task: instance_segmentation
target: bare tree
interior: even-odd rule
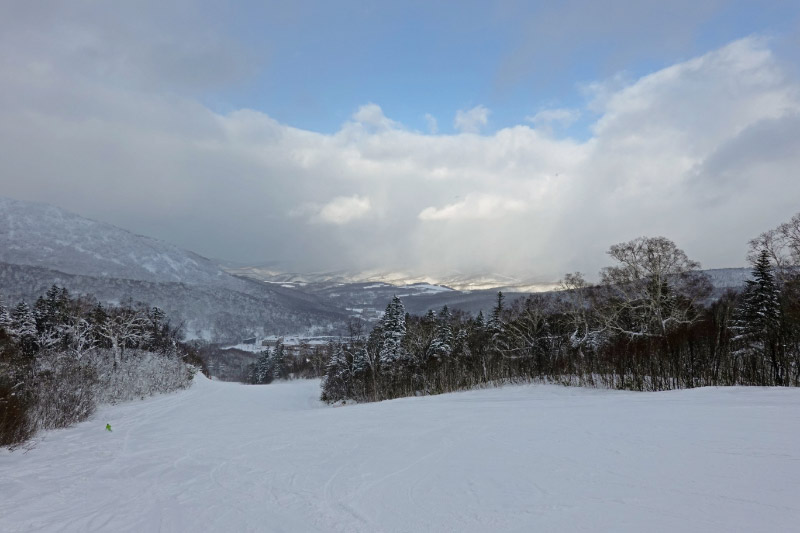
[[[95,347],[95,341],[93,327],[86,319],[80,316],[72,316],[69,320],[65,328],[65,332],[70,340],[70,348],[76,359],[80,360],[86,352]]]
[[[790,277],[798,275],[798,268],[800,268],[800,213],[798,213],[791,220],[763,233],[749,242],[749,248],[748,259],[751,264],[756,264],[762,251],[766,251],[776,268],[776,272],[781,282],[787,281]]]
[[[578,356],[582,358],[586,347],[598,343],[602,334],[598,329],[592,305],[592,288],[586,281],[581,272],[567,273],[559,286],[561,292],[560,299],[562,311],[569,321],[572,330],[569,339],[570,345],[578,351]]]
[[[602,282],[606,289],[608,298],[601,309],[605,327],[630,336],[663,336],[674,326],[691,323],[697,319],[696,305],[710,293],[710,284],[706,276],[699,271],[700,263],[692,260],[669,239],[662,237],[641,237],[631,241],[611,246],[608,254],[619,264],[603,269],[601,273]]]
[[[130,308],[122,308],[115,312],[96,327],[96,333],[101,337],[109,341],[113,352],[115,365],[119,364],[124,349],[129,345],[138,346],[145,342],[149,339],[149,333],[147,328],[149,323],[147,317],[142,313]]]

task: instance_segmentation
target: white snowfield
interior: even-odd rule
[[[800,390],[749,388],[705,389],[659,393],[638,393],[543,386],[519,386],[333,408],[317,402],[319,381],[302,381],[261,386],[218,383],[201,377],[189,391],[102,409],[93,419],[70,429],[49,433],[31,451],[0,452],[0,531],[34,531],[114,532],[379,531],[525,532],[540,531],[744,531],[779,532],[800,531]]]

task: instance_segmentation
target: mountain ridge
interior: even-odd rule
[[[128,300],[162,307],[176,320],[187,324],[186,336],[218,340],[234,340],[253,335],[284,334],[340,330],[346,319],[346,314],[315,295],[291,291],[227,273],[209,259],[166,242],[137,234],[110,224],[92,220],[48,204],[28,202],[0,197],[0,285],[5,298],[32,300],[41,295],[52,283],[58,283],[74,293],[94,296],[101,302],[120,302]]]

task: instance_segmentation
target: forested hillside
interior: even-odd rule
[[[118,402],[184,388],[189,385],[195,372],[204,366],[193,350],[180,342],[180,330],[161,309],[136,307],[130,305],[108,306],[87,298],[73,298],[66,289],[54,285],[31,306],[22,300],[16,304],[0,302],[0,447],[22,443],[40,430],[66,427],[91,415],[98,404]]]
[[[231,341],[255,335],[336,331],[342,328],[346,314],[315,296],[233,276],[223,271],[212,261],[164,242],[137,235],[111,225],[84,218],[49,205],[0,198],[0,291],[14,301],[21,299],[32,302],[55,282],[75,294],[91,295],[102,302],[113,303],[132,301],[162,308],[176,321],[183,324],[183,332],[187,337]]]
[[[329,401],[350,399],[375,400],[421,394],[433,394],[506,381],[526,380],[638,390],[661,390],[712,385],[800,385],[800,213],[790,221],[751,240],[751,275],[741,292],[730,291],[717,299],[709,298],[713,286],[699,265],[667,238],[642,238],[612,246],[608,253],[615,263],[601,272],[601,284],[589,285],[580,273],[565,275],[558,295],[533,295],[507,303],[500,292],[489,316],[453,312],[445,307],[437,314],[410,316],[397,296],[389,304],[381,321],[367,336],[355,335],[332,349],[323,386],[323,398]]]

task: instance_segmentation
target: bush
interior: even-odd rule
[[[39,430],[63,428],[86,419],[93,414],[98,404],[131,400],[188,387],[197,367],[204,368],[196,353],[178,342],[179,333],[159,309],[132,306],[104,307],[92,301],[71,298],[66,290],[54,286],[31,308],[22,302],[10,313],[0,304],[0,446],[15,446],[30,438]]]

